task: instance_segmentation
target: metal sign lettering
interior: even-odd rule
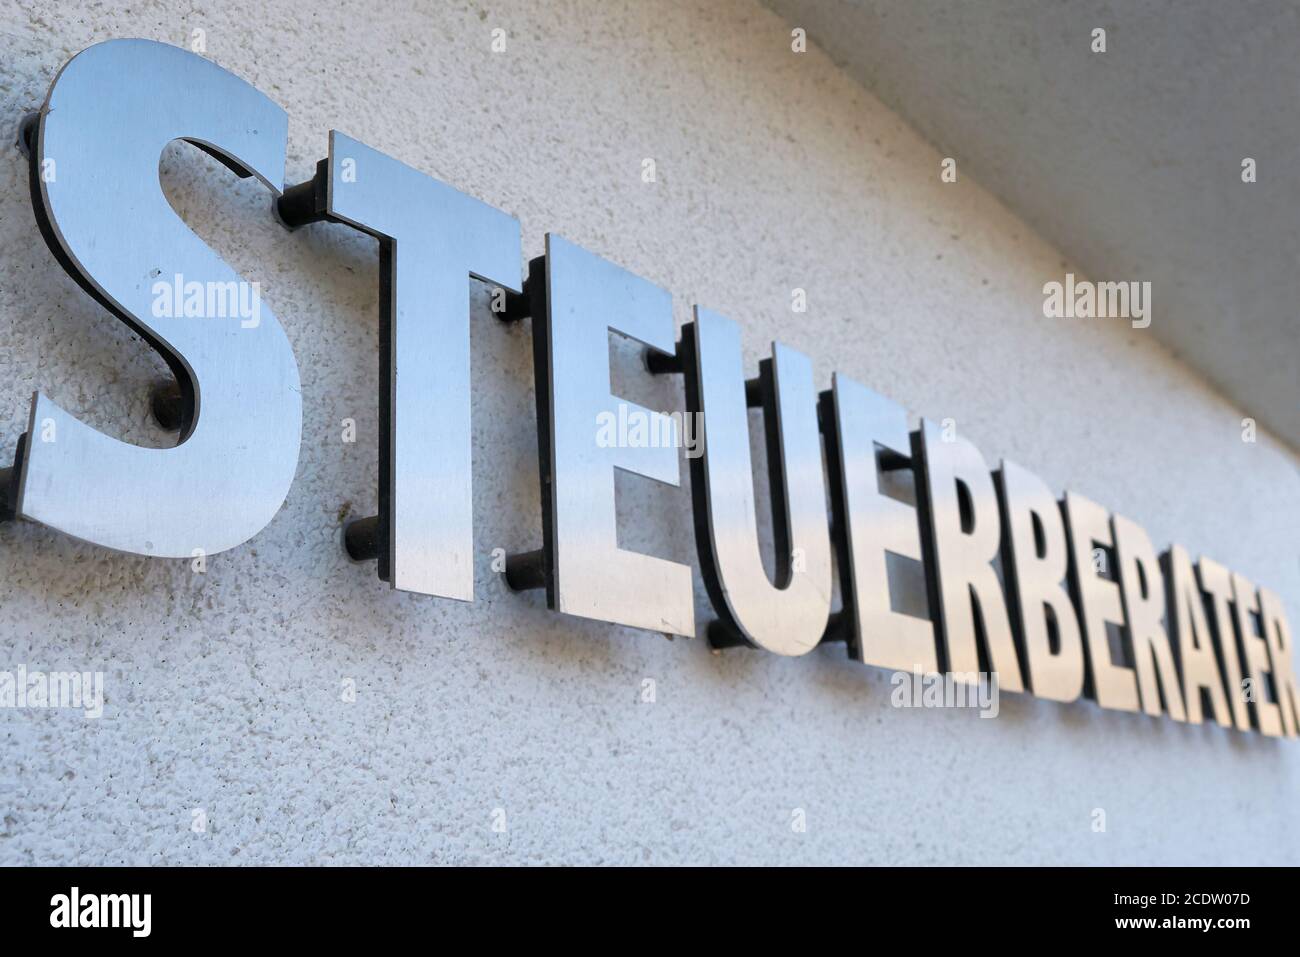
[[[545,587],[550,608],[564,613],[673,634],[694,635],[693,591],[689,566],[623,550],[616,545],[615,468],[677,487],[680,481],[673,420],[611,395],[608,334],[612,330],[660,351],[673,349],[672,301],[665,291],[559,237],[547,235],[545,261],[529,272],[527,312],[532,314],[544,544],[540,551],[508,558],[507,577],[516,588]],[[603,445],[596,440],[596,424],[603,415],[613,415],[616,402],[624,405],[625,414],[638,416],[655,435],[668,435],[671,441],[635,446]]]
[[[90,47],[60,70],[40,111],[22,124],[35,217],[56,260],[95,300],[141,335],[169,364],[177,383],[154,407],[179,433],[174,449],[142,449],[95,432],[39,392],[10,469],[0,469],[0,520],[30,519],[96,545],[140,555],[187,558],[234,548],[259,533],[282,505],[297,466],[302,414],[297,364],[280,324],[268,310],[229,295],[242,280],[173,213],[158,184],[158,157],[171,140],[185,139],[273,190],[276,215],[290,230],[320,222],[358,229],[379,239],[380,324],[378,514],[347,526],[345,547],[398,590],[472,601],[470,279],[493,284],[499,319],[532,323],[543,544],[504,563],[507,583],[516,590],[542,588],[555,611],[670,634],[693,635],[697,628],[691,567],[618,547],[615,469],[677,487],[682,423],[698,421],[699,455],[690,455],[691,496],[701,573],[718,618],[705,629],[713,649],[747,646],[795,657],[840,640],[857,662],[968,682],[992,672],[1001,688],[1068,703],[1085,694],[1104,707],[1293,737],[1300,733],[1300,704],[1292,632],[1277,594],[1175,544],[1160,556],[1140,525],[1070,491],[1061,500],[1033,473],[1007,460],[993,473],[975,444],[924,420],[911,432],[903,408],[840,373],[819,396],[809,358],[778,342],[750,376],[745,375],[738,324],[699,306],[676,342],[669,293],[554,234],[521,283],[521,232],[517,219],[335,131],[314,179],[282,191],[288,117],[258,90],[198,55],[151,41],[121,39]],[[653,412],[611,394],[608,337],[613,331],[645,346],[648,372],[682,374],[683,414]],[[765,567],[750,453],[751,411],[765,434],[772,521],[772,575]],[[930,612],[927,618],[895,607],[891,559],[923,567]],[[597,422],[632,416],[665,442],[602,443]],[[58,178],[42,176],[44,160],[57,158]],[[841,608],[833,608],[837,567]]]
[[[1065,702],[1076,700],[1084,689],[1085,665],[1080,628],[1065,584],[1068,574],[1069,556],[1064,523],[1058,504],[1046,483],[1034,474],[1005,459],[994,477],[999,490],[1003,528],[1004,575],[1013,631],[1025,665],[1028,690],[1037,696]]]
[[[15,471],[14,513],[94,544],[142,555],[189,558],[233,548],[257,534],[279,510],[293,480],[300,446],[301,404],[298,369],[290,346],[276,318],[264,307],[257,318],[211,316],[199,323],[184,315],[159,316],[153,306],[158,281],[223,287],[242,281],[174,212],[163,195],[157,171],[162,149],[173,139],[186,139],[219,156],[243,176],[255,176],[278,194],[283,182],[288,115],[254,87],[195,54],[153,41],[125,40],[99,44],[72,58],[55,79],[37,122],[28,126],[33,202],[40,230],[58,261],[88,293],[141,336],[167,361],[181,388],[186,407],[178,446],[172,449],[145,449],[113,439],[81,423],[40,392],[35,396],[21,463]],[[40,175],[45,158],[57,159],[57,177]]]
[[[703,455],[692,460],[692,486],[697,544],[708,593],[725,627],[712,629],[719,645],[745,643],[784,656],[807,654],[820,643],[830,613],[832,573],[816,396],[809,359],[777,342],[771,359],[762,360],[758,381],[744,381],[739,327],[731,320],[697,307],[694,321],[684,329],[681,359],[686,376],[686,412],[700,416]],[[775,552],[775,581],[769,579],[761,561],[749,443],[748,407],[761,407],[765,429]]]
[[[852,657],[865,664],[911,672],[935,673],[939,668],[932,621],[892,609],[887,557],[889,553],[914,562],[923,561],[916,508],[882,492],[881,479],[886,472],[911,468],[911,450],[906,413],[901,406],[836,372],[831,389],[821,395],[821,412],[831,484],[832,521],[844,609],[840,623]]]
[[[518,290],[522,244],[518,220],[336,131],[330,131],[329,157],[318,165],[315,179],[288,190],[276,208],[280,220],[292,228],[323,220],[347,224],[376,237],[380,242],[379,477],[379,515],[356,523],[349,528],[348,546],[354,560],[378,560],[378,575],[395,589],[468,601],[473,600],[470,378],[469,283],[470,276]]]

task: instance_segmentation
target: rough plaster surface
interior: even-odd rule
[[[167,195],[193,228],[261,289],[295,345],[304,391],[304,439],[297,479],[280,514],[259,537],[192,572],[189,563],[118,556],[27,524],[0,527],[0,667],[103,669],[109,698],[101,721],[64,711],[1,712],[0,863],[843,862],[1296,862],[1300,744],[1006,694],[997,721],[966,712],[891,709],[887,673],[855,665],[831,647],[795,661],[743,650],[715,657],[704,644],[555,616],[539,594],[511,595],[490,568],[492,548],[526,549],[540,542],[528,329],[495,326],[482,289],[474,297],[477,602],[465,604],[392,593],[339,550],[340,519],[375,510],[376,255],[373,240],[324,223],[289,235],[270,219],[264,188],[235,178],[188,147],[172,147],[160,167]],[[993,463],[1005,455],[1142,522],[1160,547],[1174,539],[1276,589],[1300,625],[1298,461],[1270,435],[1242,443],[1239,412],[1147,334],[1108,322],[1042,319],[1040,286],[1065,268],[1059,254],[968,179],[942,186],[936,152],[818,52],[791,54],[787,24],[755,3],[357,5],[213,3],[43,4],[23,1],[0,21],[0,115],[15,123],[69,56],[98,39],[140,35],[184,44],[201,27],[211,58],[256,84],[290,111],[289,177],[307,178],[333,126],[521,217],[527,256],[552,229],[671,290],[680,323],[698,301],[742,322],[751,366],[773,337],[812,354],[821,383],[839,368],[933,419],[952,417]],[[97,426],[132,442],[166,444],[147,418],[146,393],[163,365],[56,267],[31,220],[22,158],[8,144],[0,153],[0,381],[5,382],[4,445],[11,450],[38,387]],[[693,560],[688,492],[621,481],[625,542],[670,558]],[[628,396],[666,410],[681,407],[677,384],[638,376],[629,356],[614,350]],[[808,290],[808,313],[790,312],[791,288]],[[492,28],[510,32],[506,53],[489,52]],[[355,418],[361,440],[341,443],[341,419]],[[657,160],[657,183],[641,181],[644,157]],[[1107,833],[1092,832],[1093,808],[1107,811]],[[206,810],[207,832],[191,831],[193,809]],[[791,829],[793,810],[806,811],[806,834]],[[645,678],[656,681],[656,702],[640,700]],[[356,681],[356,702],[341,701],[343,680]]]

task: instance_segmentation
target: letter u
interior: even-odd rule
[[[681,343],[688,412],[699,415],[701,455],[690,459],[697,545],[705,583],[721,622],[710,625],[709,638],[714,647],[746,643],[782,655],[799,656],[816,648],[827,626],[832,592],[831,554],[816,393],[810,359],[794,350],[774,342],[771,358],[761,361],[759,378],[745,382],[739,329],[733,321],[696,306],[694,322],[686,325]],[[774,580],[768,577],[760,553],[747,413],[750,406],[763,408],[776,556]]]

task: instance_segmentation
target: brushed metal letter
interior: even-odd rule
[[[829,411],[824,426],[845,614],[852,618],[848,638],[850,655],[862,663],[891,669],[932,673],[939,670],[933,622],[892,610],[886,556],[889,552],[919,562],[922,557],[917,509],[881,493],[879,457],[882,453],[910,460],[911,452],[906,411],[901,406],[838,372],[833,374],[832,389],[822,394],[823,407]]]
[[[1294,664],[1292,634],[1281,599],[1272,590],[1261,587],[1258,592],[1260,610],[1270,654],[1273,678],[1276,689],[1285,735],[1295,738],[1300,730],[1300,694]]]
[[[517,219],[334,130],[330,134],[327,214],[380,239],[380,376],[379,577],[400,590],[471,602],[474,595],[472,514],[469,280],[471,276],[519,291],[522,259],[520,228]]]
[[[935,424],[924,419],[919,430],[912,435],[929,586],[936,625],[945,649],[944,667],[956,677],[981,672],[979,641],[981,633],[988,653],[988,669],[996,673],[1001,689],[1009,691],[1024,691],[1024,684],[1000,582],[992,564],[998,553],[1001,537],[998,504],[992,480],[984,458],[973,444],[958,436],[947,442]],[[959,485],[968,493],[967,506],[961,505]]]
[[[548,605],[563,613],[673,634],[694,635],[694,594],[690,566],[618,548],[614,469],[621,469],[674,487],[681,484],[677,435],[673,419],[612,396],[609,366],[610,329],[668,354],[675,350],[671,297],[665,290],[551,233],[546,243],[547,305],[543,315],[532,317],[539,400],[539,432],[544,430],[550,459],[543,464],[543,508],[551,510],[551,521],[544,524],[545,546],[550,552],[553,585],[548,587]],[[641,421],[648,444],[598,440],[603,419]]]
[[[1162,561],[1168,596],[1168,621],[1181,673],[1184,702],[1188,723],[1202,724],[1203,697],[1208,695],[1215,719],[1222,727],[1232,727],[1232,717],[1225,695],[1213,640],[1205,613],[1205,606],[1189,556],[1183,547],[1175,544],[1168,549]]]
[[[1082,691],[1086,674],[1078,617],[1065,584],[1068,577],[1069,551],[1059,504],[1044,480],[1005,458],[994,477],[1002,507],[1004,572],[1011,622],[1026,664],[1028,689],[1036,696],[1064,702],[1076,700]],[[1055,630],[1057,648],[1054,652],[1049,635],[1049,614]]]
[[[1107,510],[1078,493],[1067,492],[1062,505],[1071,552],[1071,582],[1083,637],[1088,670],[1085,692],[1101,707],[1133,712],[1139,709],[1137,681],[1131,668],[1113,661],[1107,632],[1107,624],[1123,626],[1124,615],[1118,582],[1102,578],[1094,565],[1093,550],[1095,546],[1113,547],[1113,537]]]
[[[1251,730],[1251,720],[1244,692],[1242,677],[1242,654],[1232,611],[1232,584],[1230,574],[1224,566],[1202,555],[1197,562],[1197,578],[1213,612],[1213,627],[1218,661],[1224,682],[1226,694],[1232,708],[1234,728],[1243,732]]]
[[[1165,613],[1165,587],[1154,548],[1145,530],[1135,522],[1119,515],[1112,515],[1112,526],[1119,569],[1120,591],[1125,614],[1125,627],[1130,641],[1143,712],[1149,715],[1160,715],[1162,695],[1166,711],[1176,720],[1186,721],[1179,676],[1170,643],[1163,624]]]
[[[817,646],[825,630],[831,605],[832,571],[825,483],[811,361],[802,354],[777,342],[761,373],[766,379],[764,406],[776,557],[775,582],[768,578],[761,559],[749,441],[748,413],[739,328],[732,320],[697,306],[694,321],[685,327],[682,341],[688,412],[702,418],[701,456],[691,459],[692,492],[697,542],[702,570],[713,606],[723,621],[757,647],[785,656],[802,656]]]
[[[1241,574],[1233,572],[1231,578],[1235,618],[1242,649],[1245,669],[1251,680],[1251,708],[1255,721],[1255,729],[1267,736],[1281,736],[1283,732],[1279,706],[1269,699],[1269,683],[1267,679],[1271,669],[1268,645],[1265,639],[1254,626],[1255,617],[1261,610],[1255,586]]]
[[[242,176],[254,175],[278,195],[283,186],[287,114],[253,86],[195,53],[149,40],[112,40],[91,47],[69,60],[55,79],[41,113],[32,157],[34,206],[44,237],[62,266],[93,297],[134,330],[168,362],[192,408],[175,449],[145,449],[111,438],[80,422],[40,392],[34,397],[17,509],[18,514],[88,542],[129,553],[165,557],[191,557],[197,549],[208,555],[238,546],[262,530],[282,505],[295,473],[301,433],[300,381],[291,347],[274,315],[262,303],[256,325],[238,316],[153,316],[155,281],[238,284],[241,278],[195,235],[169,205],[159,184],[159,155],[172,140],[184,139],[215,155]],[[56,162],[54,178],[39,175],[46,159]]]

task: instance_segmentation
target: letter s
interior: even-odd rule
[[[151,307],[155,281],[241,282],[240,277],[179,218],[163,195],[158,170],[161,152],[173,139],[185,139],[215,156],[241,176],[255,175],[278,195],[284,180],[288,115],[255,87],[194,53],[148,40],[114,40],[92,46],[69,61],[56,78],[41,112],[31,152],[33,204],[42,233],[59,262],[86,291],[139,334],[169,363],[191,410],[176,448],[146,449],[106,436],[71,416],[42,393],[35,394],[19,475],[17,513],[85,541],[133,554],[189,558],[198,548],[208,555],[240,545],[266,526],[284,501],[296,470],[301,431],[300,380],[292,348],[275,318],[263,308],[261,323],[246,328],[238,316],[156,318]],[[55,161],[53,178],[38,175],[46,158]]]

